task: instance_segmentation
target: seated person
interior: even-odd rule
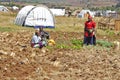
[[[39,32],[39,29],[35,29],[35,33],[32,38],[31,43],[31,47],[37,48],[35,47],[42,48],[43,47],[41,39]]]
[[[42,26],[40,26],[39,29],[41,38],[44,38],[49,39],[49,33],[44,31]]]
[[[41,40],[45,45],[46,46],[47,45],[47,41],[49,38],[49,33],[44,31],[42,26],[40,27],[39,28],[39,32],[41,39]]]

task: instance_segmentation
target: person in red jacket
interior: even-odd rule
[[[84,35],[84,40],[83,44],[88,45],[95,45],[96,44],[95,31],[96,23],[93,21],[91,16],[88,16],[88,21],[85,22]]]

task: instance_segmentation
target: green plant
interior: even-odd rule
[[[82,46],[83,44],[82,40],[74,39],[71,40],[71,41],[73,45],[77,46],[80,45]]]
[[[72,39],[71,42],[73,44],[72,48],[76,49],[80,49],[83,45],[83,41],[81,40],[76,39]]]
[[[108,47],[109,48],[114,46],[113,43],[106,41],[102,40],[98,40],[96,41],[97,45],[99,45],[103,47]]]
[[[63,44],[58,44],[57,43],[56,48],[65,49],[70,49],[70,46]]]

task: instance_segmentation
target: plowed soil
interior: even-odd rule
[[[113,49],[106,49],[101,47],[85,46],[81,49],[80,50],[72,49],[63,49],[57,48],[59,49],[53,48],[54,49],[42,48],[43,49],[35,48],[31,48],[30,45],[30,41],[33,34],[33,32],[29,31],[22,31],[18,32],[14,32],[16,33],[8,32],[0,32],[0,80],[120,80],[120,51],[117,51]],[[52,38],[56,41],[56,45],[58,40],[70,40],[70,38],[72,38],[83,39],[82,34],[75,32],[68,32],[70,33],[64,32],[53,32],[51,31],[50,33]],[[99,39],[103,37],[104,36],[99,36]],[[110,38],[107,39],[111,40]]]

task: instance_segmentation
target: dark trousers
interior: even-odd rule
[[[96,45],[96,39],[95,35],[91,37],[87,37],[85,35],[84,38],[83,44],[88,45]]]

